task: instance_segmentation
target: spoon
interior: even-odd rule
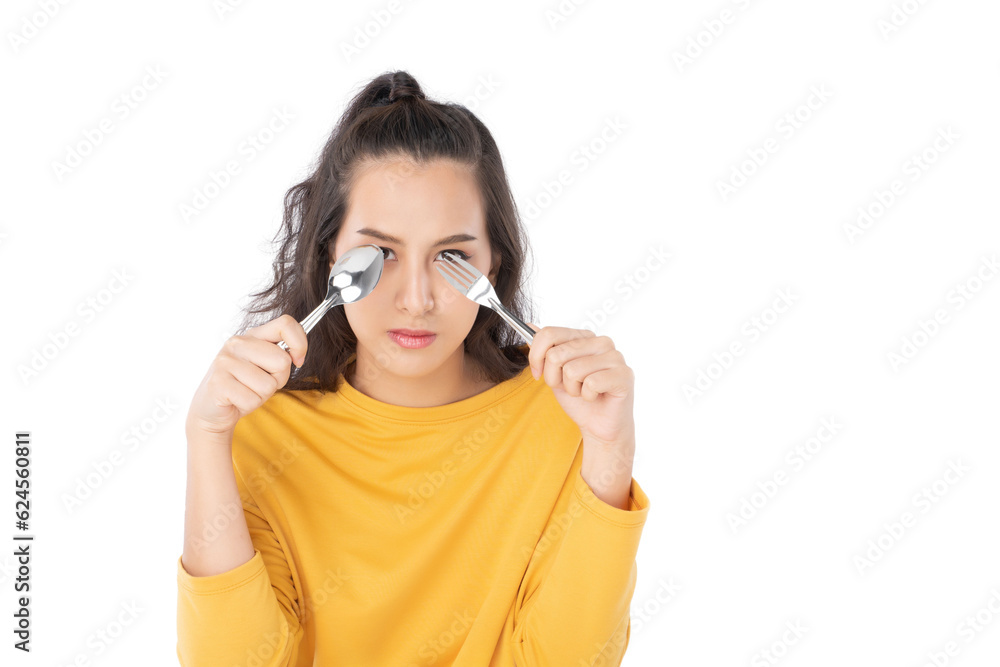
[[[335,306],[358,301],[368,295],[375,287],[381,276],[384,259],[383,250],[378,245],[368,244],[349,249],[331,266],[326,297],[313,311],[300,322],[305,332],[309,332],[327,312]],[[288,352],[288,346],[283,340],[278,342],[278,346]]]

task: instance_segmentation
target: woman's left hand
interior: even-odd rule
[[[598,336],[590,330],[561,327],[539,327],[532,323],[531,328],[536,330],[529,352],[529,363],[536,378],[540,375],[551,388],[557,400],[566,413],[579,427],[584,437],[610,447],[634,446],[635,428],[633,412],[634,394],[634,372],[625,363],[623,354],[615,348],[613,341],[608,336]]]

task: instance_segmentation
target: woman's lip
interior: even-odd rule
[[[411,336],[426,336],[437,335],[430,331],[423,330],[394,329],[396,330],[390,330],[390,333],[397,333],[402,335]]]
[[[390,330],[388,334],[392,340],[402,347],[408,349],[419,349],[429,346],[436,338],[435,334],[416,336],[407,335],[396,330]]]

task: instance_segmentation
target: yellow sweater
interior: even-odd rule
[[[178,560],[177,654],[182,666],[336,666],[357,667],[446,665],[476,667],[619,665],[629,640],[629,606],[638,576],[635,558],[650,501],[633,477],[628,511],[599,500],[581,476],[582,436],[542,379],[535,380],[527,367],[521,374],[478,395],[443,406],[417,408],[392,405],[371,398],[341,379],[336,392],[278,392],[236,425],[233,446],[234,469],[255,553],[249,561],[224,573],[196,578]],[[210,541],[212,528],[206,525],[203,538]]]

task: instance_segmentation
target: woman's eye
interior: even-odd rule
[[[446,252],[454,253],[463,259],[468,259],[469,255],[460,250],[454,249],[450,249],[440,252],[439,256]],[[386,253],[391,253],[393,252],[390,248],[386,247],[381,247],[383,254],[383,259],[389,259]]]

